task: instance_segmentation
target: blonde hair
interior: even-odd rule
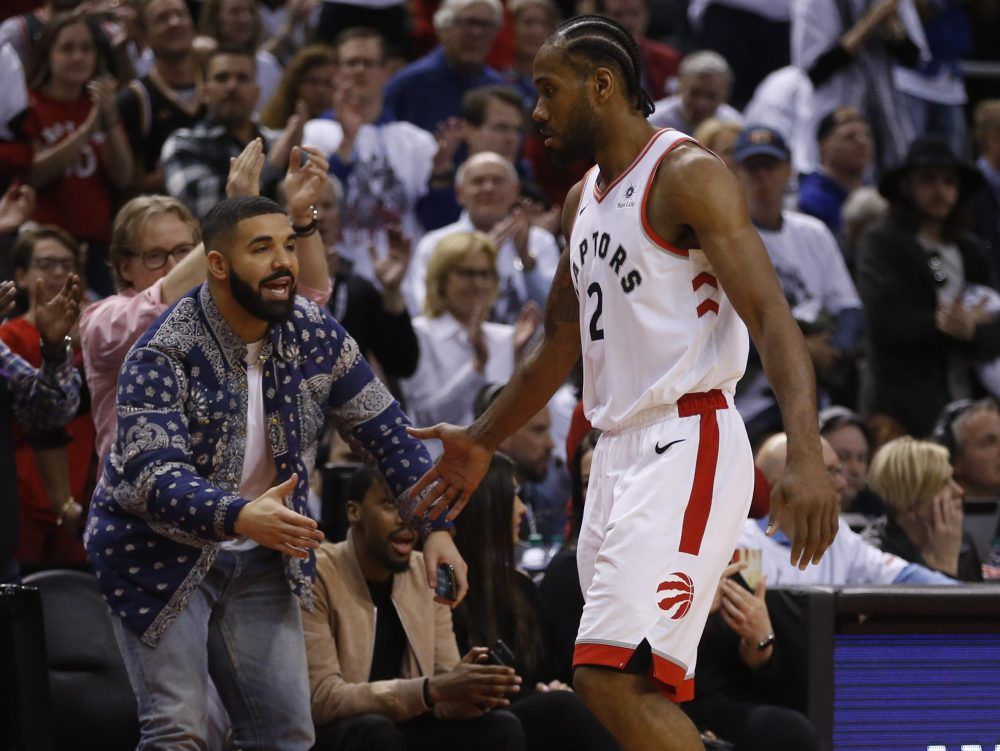
[[[935,443],[915,439],[910,436],[903,436],[885,443],[874,456],[869,471],[869,486],[899,515],[906,514],[920,501],[937,493],[946,485],[951,475],[951,468],[947,449]]]
[[[715,150],[712,142],[722,133],[727,131],[731,131],[736,134],[741,133],[742,127],[738,122],[724,120],[712,117],[705,120],[694,130],[693,137],[711,151]]]
[[[436,318],[442,315],[446,310],[444,291],[447,275],[462,261],[474,252],[480,252],[486,255],[492,268],[496,271],[498,248],[486,234],[479,232],[455,232],[444,237],[436,246],[428,263],[426,275],[426,293],[423,313],[429,318]],[[491,307],[498,292],[497,285],[487,306]]]
[[[974,111],[974,124],[976,140],[982,145],[988,133],[993,130],[1000,129],[1000,99],[987,99],[979,102]]]
[[[119,265],[122,260],[137,252],[134,248],[137,238],[151,218],[160,214],[173,214],[191,228],[196,246],[201,240],[200,225],[187,208],[178,200],[172,197],[160,195],[144,195],[132,199],[121,208],[116,216],[113,224],[107,262],[110,266],[117,290],[124,290],[132,285],[120,275]]]

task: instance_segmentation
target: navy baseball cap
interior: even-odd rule
[[[769,155],[785,161],[790,161],[791,156],[790,151],[783,137],[777,130],[765,126],[751,125],[744,128],[738,136],[734,149],[734,157],[736,161],[741,163],[751,157],[761,155]]]

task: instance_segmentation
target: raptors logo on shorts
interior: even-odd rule
[[[658,603],[659,608],[667,612],[672,620],[680,620],[687,614],[693,601],[694,587],[692,579],[686,574],[681,572],[675,572],[670,574],[668,579],[660,583],[657,588],[658,595],[663,592],[663,596]]]

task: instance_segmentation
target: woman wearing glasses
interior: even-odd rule
[[[493,323],[486,320],[498,295],[497,247],[485,234],[476,232],[457,232],[442,239],[435,249],[427,266],[424,314],[412,320],[418,338],[420,355],[416,373],[401,383],[409,414],[416,425],[431,425],[442,421],[466,426],[474,420],[473,405],[477,393],[487,383],[505,383],[512,374],[516,359],[533,332],[533,319],[519,318],[515,325]],[[434,445],[429,447],[433,454],[439,447]]]
[[[38,568],[85,566],[86,560],[80,536],[85,513],[83,505],[90,497],[95,481],[95,468],[92,462],[95,434],[90,412],[90,401],[84,388],[77,416],[63,428],[37,433],[28,425],[16,425],[14,432],[19,510],[19,544],[14,556],[25,572]],[[39,308],[58,294],[70,275],[81,273],[82,251],[80,244],[64,231],[54,226],[43,226],[21,233],[12,250],[12,266],[17,287],[27,294],[28,308],[25,315],[9,319],[0,326],[0,339],[35,368],[42,365],[41,339],[36,317]],[[74,366],[82,372],[83,360],[79,345],[73,347]]]

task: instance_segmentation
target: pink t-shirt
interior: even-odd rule
[[[95,447],[102,463],[109,452],[115,436],[116,418],[116,386],[120,369],[130,348],[157,317],[169,307],[162,299],[163,278],[141,292],[129,288],[89,306],[82,314],[79,325],[86,377],[91,396],[91,411],[96,431]]]

